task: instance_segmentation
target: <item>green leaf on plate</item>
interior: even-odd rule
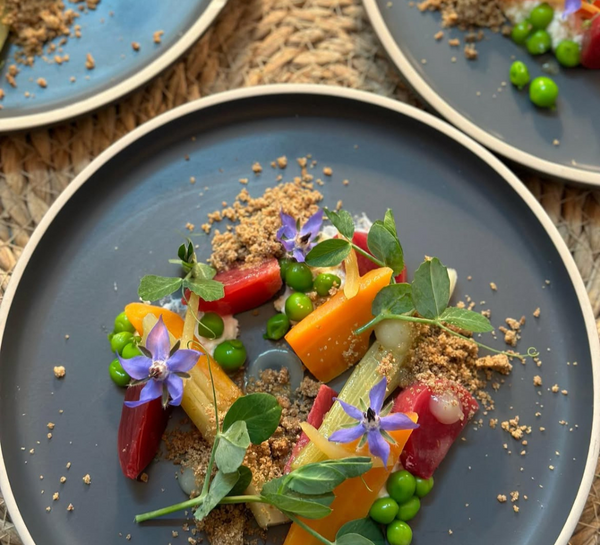
[[[252,472],[247,466],[241,465],[237,470],[239,474],[239,478],[235,485],[227,495],[236,496],[244,494],[245,491],[252,481]]]
[[[276,430],[280,420],[282,409],[274,396],[266,393],[252,393],[239,398],[232,404],[225,417],[223,423],[223,432],[227,431],[236,421],[243,421],[247,424],[247,429],[250,439],[253,444],[259,444],[268,439]]]
[[[305,496],[305,497],[293,495],[289,492],[282,494],[270,494],[263,491],[260,496],[268,503],[276,507],[282,511],[310,519],[319,519],[329,515],[332,511],[329,506],[336,497],[331,493],[325,494],[321,496]]]
[[[394,215],[392,209],[387,209],[384,218],[383,222],[384,226],[393,236],[397,238],[397,232]]]
[[[440,315],[440,320],[446,323],[474,333],[481,333],[493,331],[493,327],[487,318],[479,313],[470,310],[453,307],[449,307]]]
[[[231,425],[227,430],[219,434],[219,439],[215,454],[215,461],[219,469],[225,473],[231,473],[237,471],[244,459],[247,449],[250,444],[250,439],[246,424],[243,420],[238,420]]]
[[[371,518],[364,518],[351,521],[343,525],[338,532],[336,536],[336,544],[345,543],[339,541],[341,537],[348,535],[360,535],[375,545],[385,545],[385,540],[379,525],[374,522]]]
[[[404,268],[403,250],[398,239],[384,224],[380,219],[374,222],[369,231],[367,239],[367,244],[370,252],[378,259],[393,270],[394,275],[400,274]]]
[[[447,269],[435,256],[434,258],[424,261],[419,267],[415,273],[412,285],[412,296],[415,307],[418,313],[425,318],[432,319],[438,318],[444,311],[448,305],[450,294],[450,282]]]
[[[341,210],[337,212],[325,208],[324,211],[327,217],[334,226],[339,232],[342,235],[349,240],[352,240],[354,232],[354,222],[351,215],[345,210]]]
[[[141,280],[138,289],[138,296],[144,301],[156,301],[173,293],[180,289],[182,285],[182,278],[167,277],[152,275],[145,275]]]
[[[328,239],[316,245],[308,254],[305,260],[308,265],[312,267],[330,267],[339,265],[348,255],[351,249],[351,244],[347,241],[343,239]]]
[[[222,283],[214,280],[205,280],[191,279],[183,279],[183,287],[189,289],[205,301],[215,301],[224,297],[224,287]]]
[[[372,313],[375,317],[381,314],[392,314],[399,315],[414,312],[415,308],[412,298],[412,285],[405,283],[399,283],[390,285],[383,288],[379,291],[374,300],[372,306]]]
[[[240,475],[237,471],[227,474],[219,470],[217,472],[210,485],[209,491],[204,501],[195,512],[195,518],[198,520],[203,520],[233,488],[239,479]]]

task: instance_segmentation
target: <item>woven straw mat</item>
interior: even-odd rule
[[[358,0],[230,0],[217,22],[185,57],[160,77],[123,101],[70,124],[4,138],[0,142],[0,299],[24,246],[52,202],[78,173],[113,142],[142,123],[172,108],[199,97],[234,88],[267,83],[322,83],[361,89],[417,105],[418,101],[406,88],[385,56]],[[548,213],[569,246],[585,282],[596,316],[600,314],[600,192],[575,188],[523,174],[524,181]],[[597,478],[571,544],[582,545],[600,544],[600,520],[598,516],[600,483]],[[9,519],[0,495],[0,545],[21,545],[20,541]]]

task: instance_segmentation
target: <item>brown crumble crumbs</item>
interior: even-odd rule
[[[287,158],[286,156],[282,156],[278,158],[277,159],[277,166],[281,169],[285,169],[287,166]]]
[[[534,386],[542,386],[542,380],[541,376],[537,375],[533,377],[533,382]]]
[[[60,483],[63,484],[65,483],[67,479],[66,478],[65,476],[61,476],[60,479]]]
[[[162,41],[162,36],[164,35],[164,31],[162,30],[158,30],[153,33],[153,42],[156,44],[160,44]]]
[[[513,510],[516,514],[517,513],[521,510],[520,509],[517,505],[513,505]]]
[[[324,167],[323,170],[323,174],[327,176],[332,176],[333,172],[333,170],[329,167]]]
[[[497,286],[494,282],[490,282],[490,287],[493,291],[497,291]]]
[[[255,162],[252,166],[252,171],[256,174],[258,174],[262,172],[262,167],[259,162]]]
[[[517,440],[521,440],[525,434],[531,434],[531,426],[524,425],[520,425],[520,417],[517,415],[512,419],[505,421],[501,423],[501,428],[505,431],[509,433],[513,438]]]
[[[557,393],[559,392],[559,388],[558,384],[554,384],[551,388],[551,390],[553,393]]]
[[[541,313],[541,309],[539,307],[533,312],[533,316],[536,318],[539,318]]]
[[[86,58],[85,65],[86,69],[91,70],[95,68],[95,61],[91,53],[87,53]]]
[[[82,480],[86,485],[90,485],[91,483],[91,476],[88,474],[86,474],[82,479]]]
[[[67,507],[67,511],[71,512],[74,511],[74,507],[72,503],[68,503],[70,504]]]
[[[51,430],[53,430],[55,428],[55,424],[51,422],[50,421],[47,425],[47,428]]]
[[[460,41],[458,38],[448,39],[448,44],[452,47],[456,47],[460,46]]]
[[[52,497],[53,501],[58,501],[59,499],[59,492],[55,492]]]
[[[512,503],[515,503],[519,498],[519,492],[517,491],[514,491],[510,492],[510,498]]]
[[[48,87],[47,86],[47,81],[43,78],[41,77],[37,79],[37,83],[39,87],[44,88]]]
[[[503,503],[505,503],[507,500],[507,496],[503,494],[498,494],[497,498],[498,502]]]
[[[64,377],[66,373],[66,370],[64,366],[55,366],[53,370],[54,372],[55,377],[60,379]]]
[[[134,51],[139,51],[141,46],[140,45],[138,42],[133,42],[132,41],[131,46]]]

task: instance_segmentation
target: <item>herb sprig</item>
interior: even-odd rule
[[[215,280],[216,270],[208,265],[198,262],[193,244],[189,239],[187,244],[182,244],[178,250],[178,259],[172,259],[168,262],[181,265],[184,273],[184,277],[168,277],[153,275],[142,276],[138,289],[138,294],[143,301],[155,301],[174,293],[181,289],[188,289],[206,301],[214,301],[224,297],[224,287],[222,283]]]
[[[401,320],[435,326],[453,335],[473,343],[491,352],[517,358],[523,360],[526,355],[494,349],[460,333],[447,326],[452,326],[471,333],[484,333],[493,331],[493,327],[486,317],[476,312],[463,308],[449,307],[450,291],[450,280],[447,269],[437,257],[426,259],[415,272],[412,283],[394,284],[394,277],[404,269],[403,249],[398,238],[393,212],[388,209],[383,220],[378,220],[373,223],[368,234],[367,243],[370,254],[351,242],[354,232],[354,225],[351,215],[345,211],[335,212],[325,209],[326,215],[342,237],[323,241],[313,248],[305,260],[309,266],[328,267],[339,265],[349,253],[353,249],[379,266],[387,266],[393,270],[392,284],[383,288],[376,297],[372,306],[373,319],[355,331],[357,336],[384,320]],[[535,357],[538,353],[533,349],[528,349],[527,356]]]
[[[274,396],[264,393],[256,393],[245,395],[234,402],[224,417],[222,427],[220,423],[210,360],[208,364],[211,383],[217,430],[201,492],[198,497],[168,507],[135,516],[135,521],[139,523],[182,510],[195,508],[195,519],[202,520],[218,505],[246,503],[262,503],[274,506],[315,537],[327,545],[384,545],[383,537],[380,529],[369,519],[353,521],[340,529],[334,542],[323,537],[297,517],[319,520],[332,512],[330,506],[335,498],[333,490],[347,479],[361,476],[372,468],[371,457],[351,457],[308,464],[265,484],[259,494],[245,496],[244,492],[252,480],[251,470],[242,464],[249,444],[260,444],[271,436],[279,425],[282,409]],[[218,469],[214,477],[210,478],[215,464]]]

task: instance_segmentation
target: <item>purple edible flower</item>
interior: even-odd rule
[[[565,18],[569,15],[581,9],[582,0],[565,0],[565,5],[563,14],[563,18]]]
[[[187,372],[196,364],[201,353],[195,350],[187,349],[179,349],[179,340],[171,350],[170,345],[169,333],[161,316],[148,335],[145,347],[138,347],[144,354],[128,359],[123,358],[116,354],[123,368],[134,380],[134,384],[146,383],[142,390],[138,401],[124,401],[125,405],[129,407],[135,407],[153,400],[162,396],[164,408],[168,405],[180,405],[183,394],[183,378],[188,378]]]
[[[293,217],[280,210],[280,215],[282,226],[277,232],[277,238],[282,244],[286,251],[291,254],[295,258],[297,262],[304,262],[307,254],[316,244],[314,241],[317,237],[320,231],[323,220],[323,210],[320,209],[307,220],[301,228]]]
[[[359,422],[356,426],[336,431],[329,436],[329,441],[344,443],[349,443],[361,438],[361,444],[368,440],[369,451],[372,455],[381,459],[386,468],[390,451],[389,440],[394,440],[385,432],[406,429],[415,429],[420,427],[403,413],[395,413],[385,416],[380,415],[385,397],[387,382],[385,377],[369,391],[370,406],[364,412],[360,409],[346,403],[338,398],[336,398],[346,413]]]

